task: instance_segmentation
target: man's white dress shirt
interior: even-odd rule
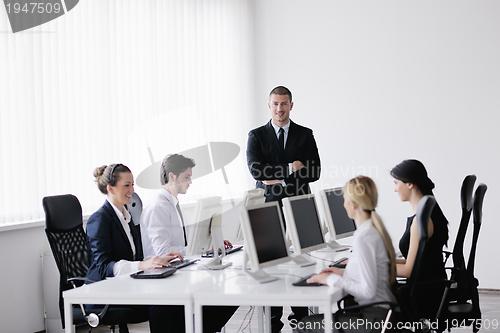
[[[282,127],[284,131],[284,145],[283,149],[285,149],[289,131],[290,125],[290,120],[286,125]],[[279,135],[280,137],[279,130],[282,128],[278,126],[271,121],[271,124],[273,128],[278,139],[279,141]],[[288,163],[288,173],[291,174],[292,172],[292,163]],[[281,180],[282,186],[286,188],[286,184],[284,180]]]
[[[156,198],[154,202],[144,208],[141,217],[140,226],[144,257],[159,256],[169,253],[171,251],[177,251],[184,255],[186,251],[185,246],[184,234],[181,219],[176,208],[178,202],[177,198],[163,188]]]

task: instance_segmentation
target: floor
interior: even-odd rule
[[[480,302],[482,314],[482,321],[483,325],[479,333],[494,332],[500,332],[500,291],[484,290],[480,290]],[[249,307],[240,307],[231,319],[226,326],[226,333],[245,333],[258,332],[257,315],[257,310]],[[149,332],[148,322],[143,324],[129,325],[129,329],[130,333],[144,333]],[[285,322],[285,327],[281,333],[291,333],[292,331],[285,319],[289,312],[288,307],[285,307],[284,312],[283,322]],[[471,328],[461,328],[459,329],[453,329],[452,332],[463,333],[473,332]],[[108,327],[100,327],[92,330],[95,333],[100,333],[109,332]],[[82,327],[77,329],[78,333],[86,332],[88,328]]]

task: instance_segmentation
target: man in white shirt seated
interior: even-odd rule
[[[195,160],[178,154],[170,154],[163,159],[160,170],[160,180],[163,187],[161,191],[152,203],[145,207],[142,213],[140,223],[144,257],[155,256],[173,251],[179,252],[183,255],[185,255],[187,243],[187,236],[184,217],[179,204],[178,195],[186,193],[191,183],[192,169],[195,165]],[[203,332],[219,332],[235,311],[237,307],[222,306],[224,307],[203,307],[204,327]],[[184,319],[178,321],[184,324]]]
[[[141,217],[141,234],[143,245],[144,257],[155,256],[159,253],[167,253],[174,250],[184,255],[187,244],[187,237],[184,218],[179,205],[178,195],[186,193],[191,183],[192,169],[195,165],[194,160],[177,154],[167,155],[163,160],[160,170],[160,179],[163,188],[156,198],[154,202],[144,208]]]

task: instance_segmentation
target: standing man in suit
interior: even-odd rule
[[[273,201],[281,201],[282,198],[310,193],[309,183],[316,181],[320,176],[320,158],[312,130],[297,124],[290,120],[290,113],[293,107],[292,94],[286,87],[278,86],[271,91],[268,104],[271,114],[271,120],[264,125],[249,132],[247,147],[247,163],[252,176],[256,181],[256,187],[265,189],[266,202]]]
[[[293,107],[291,90],[279,85],[270,92],[268,106],[271,113],[271,119],[268,123],[249,132],[247,147],[247,163],[251,174],[256,181],[256,187],[265,189],[266,202],[277,201],[281,202],[282,198],[311,193],[309,183],[316,181],[320,176],[320,158],[312,130],[290,121],[290,113]],[[271,307],[271,320],[272,332],[280,332],[284,325],[281,321],[282,307]],[[292,307],[293,313],[289,315],[288,320],[295,319],[299,320],[308,315],[306,307]]]

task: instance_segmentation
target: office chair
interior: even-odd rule
[[[64,314],[64,304],[62,295],[63,291],[80,286],[85,282],[95,282],[85,278],[89,265],[89,260],[86,235],[83,229],[82,209],[78,199],[73,195],[44,196],[42,202],[46,217],[45,230],[60,276],[59,306],[61,316],[62,328],[65,329]],[[87,323],[92,327],[102,324],[109,325],[112,333],[117,323],[121,333],[128,333],[127,323],[136,323],[148,320],[148,318],[142,318],[131,309],[125,308],[113,308],[108,305],[96,307],[92,310],[99,313],[87,313],[83,305],[73,307],[73,322],[75,326]]]
[[[466,284],[467,280],[466,269],[464,255],[464,242],[469,224],[470,217],[472,213],[472,208],[473,190],[474,184],[477,178],[475,175],[469,175],[465,177],[462,185],[460,199],[461,197],[462,215],[453,250],[453,252],[443,251],[445,257],[444,262],[445,266],[451,254],[453,257],[453,267],[446,267],[445,269],[450,271],[450,280],[453,282],[448,291],[448,301],[457,300],[457,289]]]
[[[445,257],[444,261],[445,265],[450,256],[453,255],[453,259],[454,269],[461,270],[465,268],[465,262],[463,252],[463,245],[471,214],[472,212],[472,200],[473,190],[474,184],[477,178],[475,175],[467,175],[464,179],[462,184],[460,198],[461,199],[462,215],[453,250],[453,252],[443,251]],[[452,271],[452,275],[455,273]]]
[[[459,284],[457,290],[456,299],[451,300],[447,295],[449,287],[446,290],[443,299],[446,303],[443,316],[445,316],[449,325],[455,328],[472,325],[473,332],[478,332],[481,325],[481,314],[479,302],[478,287],[479,283],[478,279],[474,277],[475,257],[479,233],[482,222],[482,209],[485,193],[488,187],[484,184],[480,184],[476,190],[474,195],[473,206],[473,232],[471,249],[465,274],[466,276],[465,283]]]
[[[341,304],[347,298],[353,297],[349,295],[348,296],[337,302],[338,307],[338,311],[335,312],[333,318],[333,322],[338,322],[342,321],[341,316],[344,315],[355,314],[359,314],[361,319],[362,310],[366,308],[378,305],[388,305],[388,312],[384,321],[381,326],[381,330],[380,333],[384,333],[387,331],[392,331],[389,323],[392,323],[392,316],[394,312],[399,310],[397,303],[387,301],[375,302],[361,305],[357,305],[349,306],[344,308]],[[344,329],[341,325],[336,329],[340,333],[344,333]],[[399,330],[399,332],[403,332],[405,330]]]
[[[429,237],[428,228],[429,221],[432,210],[436,202],[434,196],[426,195],[419,201],[416,214],[419,234],[419,243],[417,253],[411,274],[406,283],[399,288],[397,297],[401,309],[402,317],[406,322],[418,322],[422,323],[421,331],[426,331],[430,329],[431,321],[436,321],[440,319],[440,313],[439,311],[442,299],[440,296],[436,303],[429,302],[435,294],[436,290],[442,290],[438,295],[443,295],[445,288],[451,283],[446,279],[439,279],[422,281],[422,272],[425,270],[424,255],[427,243]],[[442,324],[436,329],[439,332],[443,331]]]
[[[131,214],[132,220],[135,225],[139,225],[140,223],[140,218],[142,213],[143,207],[142,201],[138,195],[135,191],[132,195],[131,202],[132,200],[131,204],[127,205],[127,208],[130,214]]]
[[[425,281],[421,281],[420,277],[423,265],[422,260],[425,249],[428,239],[428,226],[431,213],[436,202],[434,196],[426,195],[419,201],[416,214],[417,218],[419,234],[419,245],[417,254],[411,274],[406,283],[399,288],[398,293],[398,300],[407,300],[399,303],[401,313],[398,313],[397,320],[402,320],[408,322],[422,322],[422,331],[426,331],[426,327],[430,324],[429,321],[438,318],[437,310],[440,304],[433,305],[437,309],[430,317],[428,311],[425,311],[428,307],[427,301],[421,298],[422,292],[425,288],[432,284],[437,283],[444,286],[447,280]],[[391,302],[377,302],[364,305],[358,305],[341,308],[341,301],[337,302],[339,310],[334,314],[334,321],[338,321],[341,315],[354,312],[358,312],[367,307],[381,304],[385,304],[389,306],[388,313],[382,327],[381,332],[385,332],[388,324],[394,311],[397,310],[398,305]],[[400,332],[406,331],[410,333],[410,330],[400,329]],[[343,333],[343,330],[338,331]]]

